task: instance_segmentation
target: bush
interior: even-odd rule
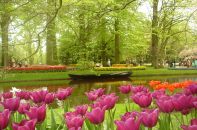
[[[147,68],[144,66],[139,66],[135,67],[100,67],[96,68],[98,67],[94,68],[94,70],[99,71],[125,71],[138,70],[144,70]]]
[[[133,64],[113,64],[112,67],[133,67]]]
[[[80,70],[83,70],[94,69],[94,62],[92,61],[82,60],[78,62],[76,68]]]

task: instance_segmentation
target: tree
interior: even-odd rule
[[[57,55],[57,49],[56,36],[55,21],[55,17],[52,21],[52,17],[53,18],[56,6],[55,7],[56,3],[56,0],[47,0],[48,8],[51,10],[48,10],[47,17],[47,23],[49,23],[47,27],[47,32],[46,47],[46,63],[50,65],[58,64],[56,63],[58,62]]]
[[[157,53],[158,49],[158,44],[159,40],[158,35],[158,2],[160,1],[156,0],[153,0],[153,11],[152,26],[152,41],[151,39],[152,43],[152,51],[151,49],[152,55],[152,66],[156,68],[158,67],[158,56],[157,58],[158,51]]]
[[[2,66],[7,67],[9,63],[8,62],[9,59],[8,50],[9,52],[8,48],[8,44],[9,40],[8,39],[9,31],[10,15],[9,10],[11,5],[10,4],[10,0],[6,0],[8,1],[0,1],[1,5],[2,3],[1,7],[1,11],[0,9],[1,15],[1,30],[2,46]]]

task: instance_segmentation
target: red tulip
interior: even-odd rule
[[[48,91],[46,90],[41,90],[39,91],[31,92],[31,95],[30,96],[34,103],[41,103],[45,101],[45,98],[48,93]]]
[[[2,95],[4,99],[14,98],[13,97],[13,93],[11,92],[4,92]]]
[[[69,87],[65,89],[60,88],[60,90],[59,88],[56,94],[56,97],[60,100],[64,100],[72,94],[73,89],[70,87]]]
[[[19,123],[12,123],[12,126],[13,130],[35,130],[35,128],[37,120],[35,119],[31,120],[23,120]]]
[[[3,103],[2,103],[5,109],[7,109],[11,111],[17,111],[20,103],[20,98],[8,98],[10,99],[5,99]]]
[[[37,119],[38,124],[39,123],[41,123],[45,120],[46,114],[46,106],[44,103],[42,106],[38,107],[31,107],[29,111],[25,111],[26,115],[32,120],[33,119]]]
[[[8,125],[11,112],[7,109],[3,110],[5,111],[0,112],[0,130],[1,130],[5,129]]]
[[[99,124],[103,122],[104,121],[105,113],[105,106],[102,110],[100,107],[95,107],[97,108],[93,108],[91,112],[87,112],[86,115],[87,119],[89,119],[91,123],[95,124]]]
[[[55,98],[55,94],[53,93],[48,93],[45,97],[45,103],[48,104],[53,103],[53,102]]]
[[[21,114],[25,114],[25,111],[29,111],[30,107],[30,104],[28,103],[21,103],[18,109],[18,112]]]
[[[66,113],[64,117],[65,117],[65,121],[67,126],[69,130],[81,130],[84,122],[84,118],[80,115],[79,115],[74,112],[69,112],[67,113]]]
[[[139,92],[135,94],[132,96],[133,101],[141,107],[145,108],[146,107],[147,107],[151,104],[152,100],[152,98],[151,93]]]
[[[158,109],[154,109],[156,110],[147,110],[143,112],[141,112],[142,122],[144,126],[151,128],[155,126],[157,124],[159,113]]]
[[[19,91],[21,92],[16,92],[16,97],[19,97],[20,99],[29,100],[30,98],[30,92],[26,91]]]
[[[119,89],[121,93],[126,94],[130,93],[131,89],[131,85],[128,85],[124,86],[120,86]]]

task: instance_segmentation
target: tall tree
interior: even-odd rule
[[[120,40],[119,25],[119,19],[117,18],[115,18],[114,28],[115,30],[115,63],[118,64],[120,63]]]
[[[0,1],[1,5],[2,3],[0,11],[1,13],[1,30],[2,46],[2,66],[7,67],[9,63],[8,62],[9,59],[8,50],[9,52],[8,47],[8,41],[9,43],[8,37],[9,33],[8,29],[9,31],[10,16],[9,12],[10,4],[10,0],[5,1],[1,0],[3,1]]]
[[[54,16],[56,5],[56,0],[47,0],[47,3],[50,10],[48,10],[47,17],[47,23],[49,23],[47,27],[47,32],[46,47],[46,63],[50,65],[58,64],[56,63],[58,62],[57,55],[57,50],[56,35],[55,20],[54,18],[52,21],[52,19]]]
[[[158,56],[157,58],[158,44],[159,40],[158,35],[158,0],[153,0],[153,11],[152,26],[152,42],[151,40],[152,44],[152,48],[151,50],[152,54],[151,58],[152,56],[151,60],[152,58],[152,66],[156,68],[158,68]]]

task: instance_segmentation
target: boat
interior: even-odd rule
[[[73,80],[87,80],[102,79],[110,79],[123,78],[127,78],[131,76],[132,72],[118,72],[114,73],[100,74],[99,75],[93,74],[69,74],[70,78]]]

